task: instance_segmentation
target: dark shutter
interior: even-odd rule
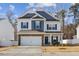
[[[53,41],[53,35],[51,38],[52,45],[53,43],[54,39]]]
[[[47,31],[49,28],[48,29],[49,25],[47,24]]]
[[[21,28],[23,28],[23,22],[21,22]]]
[[[40,29],[42,29],[42,21],[40,21]]]
[[[27,26],[28,29],[28,21],[26,26]]]
[[[35,25],[36,25],[34,20],[34,28],[35,30]]]

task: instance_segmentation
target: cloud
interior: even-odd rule
[[[3,9],[0,5],[0,10],[2,10]]]
[[[30,8],[31,7],[34,7],[36,5],[33,3],[29,3]]]
[[[28,6],[29,4],[28,9],[30,8],[35,11],[36,10],[41,10],[45,8],[43,7],[49,7],[47,8],[52,7],[55,9],[56,7],[56,3],[29,3]]]
[[[29,3],[29,6],[32,7],[50,7],[51,6],[56,7],[56,3]]]
[[[9,10],[13,11],[15,8],[15,6],[13,5],[9,5]]]
[[[18,18],[18,15],[14,15],[15,18]]]
[[[42,5],[49,7],[51,6],[56,7],[56,4],[54,3],[47,3]]]
[[[71,3],[71,5],[75,5],[75,3]]]

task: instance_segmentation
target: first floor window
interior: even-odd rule
[[[21,22],[21,28],[28,28],[28,22]]]

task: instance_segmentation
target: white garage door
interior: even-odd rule
[[[40,36],[21,36],[21,45],[24,46],[41,46],[42,44],[42,37]]]

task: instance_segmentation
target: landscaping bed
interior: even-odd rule
[[[6,47],[0,46],[0,52],[3,51],[5,51],[9,49],[11,47]]]
[[[43,46],[42,49],[43,52],[79,52],[79,46]]]
[[[0,52],[3,51],[5,51],[11,49],[18,47],[16,46],[0,46]]]

